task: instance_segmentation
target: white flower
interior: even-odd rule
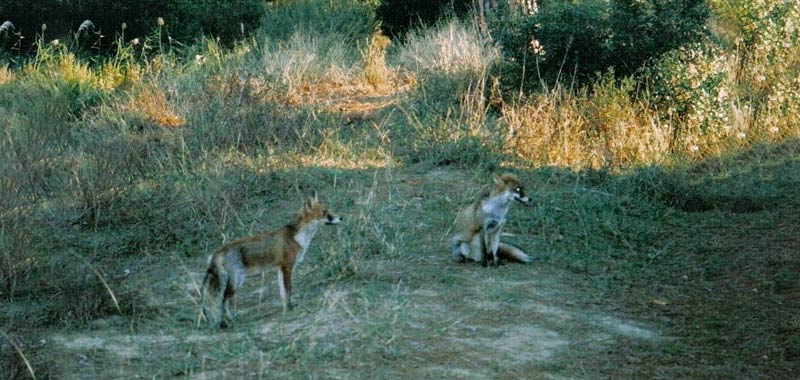
[[[777,133],[779,132],[779,128],[774,126],[772,127],[771,127],[767,130],[771,133]]]
[[[738,132],[736,135],[736,137],[740,139],[744,139],[746,136],[747,135],[743,132]]]
[[[140,43],[140,42],[139,38],[133,38],[135,39],[131,40],[131,44],[134,45],[139,45]]]
[[[58,46],[60,43],[61,42],[57,39],[55,39],[51,41],[51,44],[55,46]]]
[[[544,49],[540,42],[536,39],[532,39],[529,44],[534,53],[538,55],[543,55],[544,53]]]
[[[690,145],[688,148],[690,152],[695,152],[699,151],[699,147],[696,145]]]

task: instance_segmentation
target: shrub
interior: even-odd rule
[[[403,34],[412,28],[424,25],[431,25],[435,24],[443,13],[449,12],[458,15],[462,15],[470,11],[473,0],[383,0],[377,10],[377,16],[381,22],[383,30],[390,36],[395,37]]]
[[[739,147],[761,140],[773,141],[788,136],[797,136],[797,116],[800,111],[800,92],[797,79],[800,69],[800,5],[793,1],[732,3],[711,1],[715,16],[712,20],[716,37],[681,47],[666,54],[649,69],[646,76],[653,101],[665,120],[674,120],[677,149],[694,151],[696,155],[718,154],[730,146]]]
[[[640,1],[620,0],[605,1],[587,0],[582,1],[554,1],[543,3],[534,14],[530,15],[509,9],[502,10],[489,22],[492,32],[502,48],[507,59],[504,69],[508,84],[515,88],[521,85],[530,88],[543,80],[551,85],[556,82],[567,80],[587,83],[597,72],[606,73],[610,67],[620,76],[629,76],[651,60],[679,46],[696,41],[704,34],[703,27],[709,12],[704,2],[699,0]]]
[[[673,120],[676,148],[695,147],[699,150],[700,136],[724,128],[734,133],[728,106],[732,89],[730,73],[731,62],[723,51],[710,44],[697,43],[677,49],[663,56],[647,73],[652,100],[665,119]],[[708,143],[709,139],[701,139]]]
[[[266,8],[264,0],[235,0],[231,1],[211,0],[182,0],[170,2],[151,0],[136,1],[92,0],[88,1],[66,0],[44,0],[35,2],[15,0],[0,2],[0,14],[15,25],[15,31],[23,34],[29,42],[33,42],[35,34],[43,33],[49,38],[66,39],[79,30],[80,25],[87,19],[92,21],[93,25],[92,31],[102,32],[103,38],[99,34],[93,35],[93,48],[106,49],[112,46],[115,34],[123,32],[122,23],[126,25],[125,36],[129,38],[147,36],[157,25],[157,19],[162,17],[166,34],[181,42],[188,42],[204,34],[216,36],[228,42],[253,32],[259,25]],[[47,26],[46,30],[42,30],[43,23]]]

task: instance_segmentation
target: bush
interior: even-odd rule
[[[264,0],[235,0],[231,1],[211,0],[182,0],[170,2],[151,0],[136,1],[92,0],[87,1],[65,0],[44,0],[35,2],[15,0],[0,2],[0,16],[14,24],[16,32],[25,36],[28,43],[32,43],[36,34],[43,33],[50,39],[55,38],[66,39],[76,32],[83,21],[91,20],[94,26],[92,32],[102,32],[103,38],[98,34],[93,34],[93,47],[103,49],[111,48],[116,33],[122,33],[122,23],[127,24],[124,33],[127,38],[142,37],[148,35],[157,26],[157,19],[162,17],[166,34],[181,42],[188,42],[203,34],[217,36],[229,42],[241,37],[243,31],[248,34],[258,27],[266,8]],[[42,24],[47,26],[43,32]]]
[[[185,41],[204,35],[218,36],[224,41],[229,42],[245,37],[253,32],[259,27],[266,10],[265,2],[261,0],[181,0],[167,3],[167,13],[163,16],[167,22],[168,31],[172,36]]]
[[[647,70],[651,97],[659,109],[668,117],[680,119],[681,130],[676,130],[676,137],[688,131],[710,131],[730,123],[727,105],[730,101],[729,95],[732,90],[730,83],[730,68],[732,64],[723,51],[711,44],[695,43],[667,53]]]
[[[543,80],[551,85],[559,81],[588,82],[598,72],[604,73],[611,68],[621,77],[631,75],[651,60],[679,46],[696,41],[704,34],[704,24],[709,12],[704,2],[699,0],[640,1],[622,0],[603,1],[595,0],[580,1],[554,1],[543,3],[535,14],[529,15],[508,9],[502,10],[489,22],[493,35],[499,42],[508,60],[504,68],[509,84],[518,89],[521,83],[530,88]]]
[[[663,55],[646,73],[651,98],[665,119],[678,121],[675,133],[677,148],[687,148],[699,155],[720,153],[727,146],[741,146],[763,140],[774,141],[797,133],[800,98],[797,82],[800,66],[800,4],[786,0],[777,2],[748,2],[744,3],[710,2],[715,16],[713,21],[715,37],[681,47]]]
[[[424,25],[431,25],[436,23],[441,15],[449,12],[458,15],[464,15],[471,9],[473,0],[383,0],[377,10],[377,16],[381,22],[383,31],[393,38],[403,34],[412,28]]]

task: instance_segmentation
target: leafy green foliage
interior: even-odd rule
[[[800,5],[790,1],[775,2],[712,2],[714,36],[668,52],[645,72],[644,77],[649,86],[651,102],[668,118],[681,120],[677,127],[674,134],[699,151],[704,151],[709,142],[730,139],[736,141],[779,138],[797,125],[800,95],[797,79],[800,72],[800,28]]]
[[[383,31],[389,35],[394,37],[403,34],[411,28],[419,26],[435,24],[443,14],[450,13],[454,13],[457,15],[462,15],[468,12],[471,8],[473,1],[469,0],[383,0],[377,10],[377,15],[381,22]]]
[[[586,0],[577,2],[565,1],[552,1],[541,4],[536,13],[531,15],[521,14],[515,10],[507,9],[498,13],[491,24],[491,29],[508,59],[503,72],[508,82],[516,87],[521,83],[527,87],[538,86],[541,80],[548,83],[577,81],[583,83],[587,82],[598,72],[605,72],[612,67],[619,76],[626,76],[635,72],[651,60],[674,48],[698,40],[704,33],[703,27],[708,14],[708,9],[702,0],[641,1],[616,0],[610,1]]]
[[[182,43],[189,43],[203,34],[218,37],[227,42],[253,33],[260,24],[260,20],[267,8],[263,0],[236,0],[232,1],[212,0],[183,0],[167,2],[153,0],[135,1],[127,0],[123,1],[103,0],[77,1],[46,0],[33,2],[13,0],[0,2],[0,15],[15,24],[15,32],[21,33],[32,43],[35,35],[43,33],[49,38],[68,39],[74,35],[85,20],[92,20],[93,27],[88,30],[91,34],[93,48],[103,50],[112,47],[114,34],[121,33],[128,38],[143,37],[159,26],[163,26],[164,33]]]
[[[169,33],[184,41],[204,35],[217,36],[228,42],[245,37],[256,31],[266,10],[265,2],[261,0],[179,0],[168,2],[167,14],[163,17],[168,23],[171,19],[175,24],[168,27]]]

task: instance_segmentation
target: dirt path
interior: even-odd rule
[[[195,327],[197,290],[206,258],[181,259],[177,252],[165,268],[162,257],[139,262],[131,281],[141,285],[140,295],[148,304],[145,312],[132,318],[118,317],[95,321],[92,326],[75,331],[53,333],[47,340],[46,349],[55,355],[66,378],[300,378],[535,379],[598,378],[601,367],[584,367],[582,358],[604,355],[610,348],[629,341],[642,345],[657,345],[670,340],[660,330],[630,315],[612,311],[616,307],[588,302],[591,298],[570,287],[563,277],[571,275],[538,262],[531,265],[509,264],[494,268],[452,262],[441,240],[451,221],[451,204],[464,194],[452,193],[445,196],[421,196],[433,187],[470,181],[468,173],[442,172],[437,174],[398,173],[376,185],[379,195],[371,202],[345,211],[367,228],[348,227],[320,233],[310,256],[296,277],[298,309],[282,316],[274,273],[252,276],[237,297],[237,326],[215,334]],[[324,256],[334,251],[338,240],[350,246],[367,246],[366,254],[357,258],[358,269],[344,277],[323,275]],[[423,214],[426,218],[412,220],[409,216]],[[176,266],[183,272],[174,276]]]
[[[573,292],[560,282],[557,273],[549,273],[532,266],[505,266],[488,270],[476,265],[459,265],[430,257],[426,264],[442,269],[437,276],[423,266],[411,267],[417,275],[401,275],[397,281],[385,281],[392,271],[389,266],[372,274],[383,279],[335,283],[317,292],[301,285],[303,308],[282,317],[274,289],[259,290],[257,276],[239,302],[238,325],[233,329],[215,334],[193,329],[185,322],[176,321],[174,315],[191,315],[194,292],[178,291],[163,295],[164,301],[176,298],[183,301],[168,313],[129,330],[117,326],[52,335],[50,347],[62,356],[71,378],[142,378],[190,375],[194,378],[235,378],[241,375],[269,377],[277,372],[290,378],[307,372],[323,378],[387,377],[488,379],[493,378],[590,378],[595,369],[585,369],[587,376],[563,371],[576,352],[600,354],[621,340],[657,343],[666,339],[660,332],[634,318],[576,304]],[[264,281],[271,287],[275,276],[270,273]],[[387,263],[377,262],[370,266],[376,269]],[[422,274],[432,277],[422,283]],[[299,350],[291,354],[281,350]]]

